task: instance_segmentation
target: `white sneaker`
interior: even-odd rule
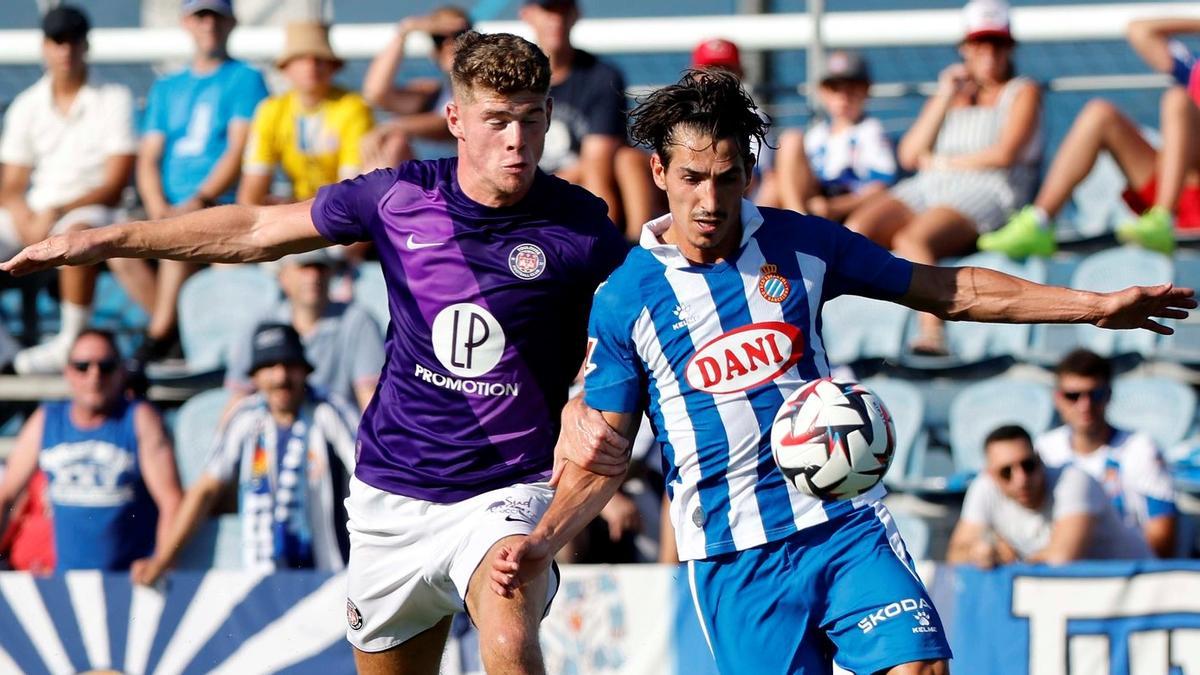
[[[50,340],[36,346],[24,349],[17,353],[13,362],[13,367],[18,375],[59,374],[65,368],[70,350],[70,343],[63,339],[61,335],[57,335]]]

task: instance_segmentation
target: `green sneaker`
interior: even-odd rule
[[[978,237],[977,246],[980,251],[1000,252],[1016,260],[1033,256],[1050,256],[1056,251],[1056,244],[1051,226],[1047,227],[1040,226],[1032,206],[1027,206],[1012,216],[1004,226],[992,232],[982,234]]]
[[[1166,209],[1160,206],[1153,206],[1135,220],[1123,223],[1116,228],[1116,236],[1119,242],[1127,244],[1132,243],[1154,251],[1169,255],[1175,250],[1174,225],[1174,216]]]

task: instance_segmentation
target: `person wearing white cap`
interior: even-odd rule
[[[293,88],[286,93],[266,99],[256,109],[242,168],[244,174],[238,195],[238,202],[255,206],[271,202],[269,194],[276,167],[280,168],[291,184],[293,200],[302,201],[312,198],[320,187],[357,176],[363,168],[360,148],[363,137],[373,126],[372,112],[361,95],[339,88],[332,79],[345,63],[335,54],[329,40],[328,27],[316,22],[304,21],[287,24],[283,54],[275,62]]]
[[[958,50],[964,61],[950,65],[941,72],[936,93],[927,100],[916,121],[898,144],[898,157],[901,167],[917,174],[897,184],[886,198],[874,199],[850,215],[845,224],[908,259],[923,264],[935,264],[939,258],[972,252],[979,234],[1002,226],[1009,214],[1030,198],[1037,178],[1041,151],[1041,94],[1036,84],[1027,78],[1015,76],[1013,60],[1015,41],[1010,30],[1007,4],[996,0],[971,0],[964,9],[966,31]],[[945,354],[946,348],[942,322],[932,315],[922,314],[912,350],[918,353]]]
[[[1126,179],[1127,187],[1121,198],[1138,217],[1116,225],[1116,239],[1170,255],[1175,247],[1175,229],[1200,233],[1200,145],[1195,137],[1200,126],[1200,69],[1194,54],[1175,36],[1200,33],[1200,20],[1193,18],[1164,18],[1133,21],[1128,28],[1129,43],[1152,69],[1171,76],[1173,83],[1160,98],[1160,150],[1151,145],[1136,123],[1107,101],[1095,98],[1084,106],[1061,144],[1033,203],[1013,216],[1004,228],[979,239],[980,249],[1002,252],[1011,256],[1050,255],[1056,248],[1053,219],[1069,200],[1076,186],[1089,174],[1101,151],[1109,151]]]

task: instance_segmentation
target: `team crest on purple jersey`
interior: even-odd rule
[[[530,280],[534,279],[541,275],[546,266],[546,256],[540,247],[530,243],[523,243],[513,249],[509,257],[509,263],[510,269],[514,275],[521,279]]]

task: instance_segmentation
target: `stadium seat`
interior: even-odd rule
[[[219,388],[203,392],[191,398],[181,406],[175,419],[174,434],[176,461],[181,483],[187,489],[200,475],[208,456],[224,410],[229,400],[229,391]],[[237,514],[228,514],[206,520],[181,552],[177,566],[182,569],[239,569],[241,565],[241,523]]]
[[[1169,325],[1175,330],[1174,334],[1160,338],[1156,356],[1161,359],[1193,366],[1200,366],[1200,312],[1192,311],[1187,319],[1182,321],[1170,321]],[[1175,283],[1180,287],[1200,288],[1200,256],[1193,252],[1180,252],[1174,257]]]
[[[977,473],[984,467],[984,440],[989,433],[1003,425],[1016,424],[1021,426],[1034,437],[1050,428],[1054,413],[1050,389],[1045,385],[1022,380],[998,378],[978,382],[963,389],[951,404],[949,426],[951,452],[956,471]]]
[[[357,269],[357,273],[353,286],[354,300],[365,307],[379,324],[382,329],[386,329],[390,320],[386,283],[382,271],[380,263],[371,261],[360,264]]]
[[[927,443],[927,434],[924,428],[925,410],[924,400],[919,389],[909,382],[895,379],[875,378],[863,381],[864,385],[878,396],[892,416],[895,427],[895,449],[891,466],[883,480],[886,486],[902,490],[917,478],[910,474],[911,462],[914,449]]]
[[[253,265],[212,266],[199,272],[187,280],[181,290],[178,305],[180,337],[189,370],[197,372],[221,369],[225,363],[232,341],[248,334],[279,300],[280,292],[277,281],[274,276]]]
[[[200,475],[211,448],[216,431],[221,421],[221,415],[229,401],[229,392],[222,388],[205,391],[187,400],[179,409],[175,418],[174,436],[176,460],[181,483],[185,488],[191,485]]]
[[[914,560],[927,560],[930,554],[931,528],[928,522],[917,516],[891,511],[895,524],[903,539],[909,554]]]
[[[1112,331],[1088,325],[1040,324],[1032,327],[1030,346],[1026,354],[1027,360],[1044,365],[1053,365],[1069,351],[1082,345],[1104,356],[1114,357],[1132,354],[1147,356],[1153,354],[1156,348],[1157,336],[1147,331]],[[1085,257],[1075,269],[1069,285],[1075,288],[1102,292],[1122,289],[1134,285],[1150,285],[1170,282],[1173,276],[1171,260],[1163,255],[1133,247],[1121,247],[1105,250]]]
[[[1135,217],[1121,197],[1127,182],[1118,165],[1108,152],[1100,154],[1092,170],[1076,188],[1072,195],[1072,208],[1057,219],[1056,237],[1062,244],[1099,237],[1110,233],[1118,223]]]
[[[1172,448],[1185,438],[1192,427],[1196,415],[1197,399],[1195,392],[1191,387],[1175,379],[1160,377],[1124,377],[1116,379],[1113,389],[1112,400],[1108,408],[1108,419],[1113,425],[1124,429],[1141,431],[1149,434],[1161,448]]]
[[[905,330],[912,311],[898,304],[848,295],[839,297],[825,304],[822,313],[822,336],[829,361],[834,364],[845,365],[868,359],[885,359],[897,357],[902,349]]]

